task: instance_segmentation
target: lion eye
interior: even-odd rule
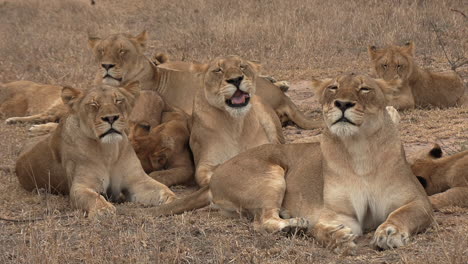
[[[382,65],[383,69],[385,69],[389,66],[386,64],[384,64]]]
[[[367,93],[371,91],[371,89],[367,87],[361,87],[359,91],[363,93]]]
[[[247,65],[243,64],[241,64],[240,67],[241,70],[245,70],[247,67]]]
[[[116,99],[115,103],[118,104],[119,104],[123,103],[124,99]]]
[[[215,73],[222,73],[222,69],[221,68],[217,68],[212,71]]]
[[[99,107],[99,104],[96,102],[92,102],[88,104],[88,105],[92,107],[97,108]]]
[[[398,64],[397,67],[397,69],[399,69],[403,66],[399,64]]]
[[[331,85],[333,86],[329,86],[328,89],[331,91],[335,92],[338,88],[336,85]]]
[[[124,50],[122,49],[118,52],[122,55],[124,54],[127,53],[127,50]]]

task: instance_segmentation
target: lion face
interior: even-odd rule
[[[136,137],[132,138],[132,145],[140,161],[145,172],[149,173],[153,171],[161,170],[165,169],[166,164],[171,152],[170,146],[174,144],[171,138],[165,138],[161,133],[162,130],[164,130],[164,124],[152,129],[148,135]]]
[[[435,160],[441,158],[443,154],[441,149],[439,145],[435,144],[429,151],[426,149],[418,153],[412,157],[411,168],[413,172],[416,176],[428,195],[436,194],[439,191],[433,186],[431,175],[433,175],[435,170]]]
[[[62,91],[62,99],[64,104],[68,106],[71,114],[77,116],[79,121],[80,127],[85,134],[89,137],[98,140],[103,143],[109,144],[118,142],[122,139],[127,127],[127,120],[132,108],[139,93],[139,86],[138,82],[134,82],[124,87],[115,87],[104,85],[93,87],[87,91],[83,91],[69,87],[64,87]]]
[[[414,45],[411,41],[403,46],[392,46],[382,49],[378,49],[374,46],[368,47],[369,54],[373,63],[374,69],[378,77],[387,80],[391,80],[397,78],[404,80],[408,79],[412,73],[413,63]]]
[[[89,38],[88,42],[93,51],[95,59],[99,66],[100,75],[103,77],[102,83],[113,86],[118,86],[131,79],[138,68],[138,64],[142,56],[147,38],[147,33],[144,31],[137,36],[132,36],[125,34],[118,34],[112,35],[104,39],[96,38]]]
[[[347,137],[352,136],[358,133],[371,133],[381,127],[384,119],[386,100],[384,90],[390,90],[388,86],[396,84],[386,82],[383,80],[376,80],[364,75],[347,74],[336,78],[322,81],[314,81],[318,89],[319,102],[321,103],[325,122],[330,132],[340,137]]]
[[[239,117],[244,115],[250,110],[251,106],[250,101],[256,90],[255,81],[257,74],[257,66],[252,63],[237,56],[229,56],[227,57],[217,58],[209,64],[204,74],[205,96],[209,103],[215,107],[227,111],[232,117]]]

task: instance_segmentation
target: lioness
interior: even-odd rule
[[[29,81],[16,81],[4,84],[0,84],[0,117],[11,117],[6,120],[6,123],[11,124],[17,122],[21,122],[26,116],[39,114],[47,110],[51,105],[55,105],[61,102],[60,98],[61,86],[40,84]],[[51,114],[48,120],[55,121],[57,117],[55,115]]]
[[[417,66],[414,60],[415,46],[413,42],[409,42],[402,46],[395,46],[395,45],[380,49],[374,46],[369,46],[368,51],[373,64],[373,68],[377,76],[386,80],[397,78],[401,79],[403,83],[397,92],[393,94],[393,98],[388,104],[400,109],[405,109],[417,107],[424,107],[428,106],[445,107],[455,106],[461,104],[465,89],[461,78],[455,71],[449,72],[437,73],[422,69]]]
[[[215,169],[209,185],[186,197],[153,209],[153,213],[160,215],[173,214],[207,205],[210,201],[216,206],[231,212],[240,212],[253,216],[255,227],[271,232],[307,228],[318,241],[339,251],[346,251],[355,247],[354,238],[366,231],[376,229],[372,244],[383,249],[395,248],[408,243],[410,234],[424,230],[431,222],[432,208],[423,188],[418,182],[405,158],[397,129],[385,107],[387,103],[383,92],[395,83],[360,75],[348,74],[332,79],[315,81],[326,127],[320,143],[284,144],[269,144],[250,149],[227,161]]]
[[[193,153],[196,168],[195,179],[200,186],[208,185],[214,168],[232,157],[250,148],[268,143],[283,143],[284,139],[282,134],[281,125],[278,118],[270,107],[266,106],[256,94],[257,66],[237,56],[218,57],[206,65],[200,65],[198,71],[202,73],[204,84],[203,89],[198,90],[194,102],[192,129],[190,139],[190,146]]]
[[[435,144],[429,151],[426,150],[415,158],[411,165],[413,172],[418,178],[425,189],[434,209],[439,209],[451,205],[464,207],[468,207],[468,150],[446,157],[442,157],[442,151],[439,145]]]
[[[157,205],[171,201],[175,196],[166,186],[150,178],[143,170],[133,149],[127,138],[125,131],[129,114],[139,93],[138,83],[131,83],[123,87],[117,88],[104,85],[96,86],[86,91],[64,87],[61,94],[62,101],[68,108],[69,115],[61,120],[59,125],[53,133],[26,147],[20,155],[16,163],[16,174],[21,185],[27,190],[38,188],[44,188],[53,192],[69,194],[72,206],[76,208],[85,210],[89,216],[115,212],[115,207],[104,198],[105,194],[111,200],[119,199],[123,195],[125,200],[138,202],[150,205]]]

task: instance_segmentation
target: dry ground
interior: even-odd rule
[[[467,19],[461,13],[468,14],[466,1],[388,1],[384,4],[377,0],[325,1],[302,1],[246,0],[234,1],[196,0],[192,1],[146,0],[126,1],[98,0],[94,7],[84,0],[0,0],[0,83],[21,79],[41,82],[84,86],[92,80],[92,73],[95,69],[86,42],[87,32],[100,35],[121,32],[137,33],[145,27],[151,34],[147,52],[164,51],[178,59],[203,61],[222,54],[238,54],[264,63],[266,72],[294,83],[288,94],[310,116],[319,118],[319,109],[306,80],[316,77],[329,77],[345,71],[368,72],[366,46],[372,44],[402,43],[410,38],[416,41],[418,64],[434,70],[448,70],[449,66],[434,32],[433,23],[439,32],[451,60],[467,56]],[[335,255],[315,243],[312,238],[300,236],[287,237],[277,234],[263,234],[254,231],[246,219],[225,218],[213,210],[205,209],[178,216],[156,218],[146,215],[135,217],[116,216],[97,221],[86,219],[80,212],[69,209],[67,197],[27,192],[20,188],[12,170],[18,151],[27,135],[25,126],[7,126],[0,119],[0,216],[18,219],[44,219],[33,222],[19,223],[0,221],[0,263],[228,263],[468,263],[468,210],[454,207],[435,214],[436,225],[415,237],[408,246],[393,251],[377,252],[368,246],[372,233],[358,239],[358,255],[345,257]],[[407,153],[411,154],[433,142],[440,142],[447,153],[452,153],[468,147],[468,107],[447,109],[420,109],[403,112],[400,131]],[[304,141],[321,131],[307,131],[288,126],[284,130],[289,142]],[[183,195],[194,189],[177,187],[175,191]],[[467,80],[467,67],[458,70]],[[118,206],[138,206],[133,203]]]

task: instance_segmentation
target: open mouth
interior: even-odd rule
[[[103,78],[103,79],[110,78],[116,80],[120,82],[122,81],[122,78],[116,78],[108,74],[106,74]]]
[[[343,122],[348,123],[353,125],[357,125],[356,124],[347,118],[343,115],[342,117],[333,123],[333,125],[338,124],[336,123]]]
[[[230,107],[242,107],[247,106],[250,100],[250,96],[249,93],[247,93],[239,89],[238,88],[231,98],[226,100],[226,104]]]
[[[112,128],[109,129],[109,130],[99,136],[99,138],[102,138],[108,135],[115,133],[121,135],[121,132],[118,131]]]

